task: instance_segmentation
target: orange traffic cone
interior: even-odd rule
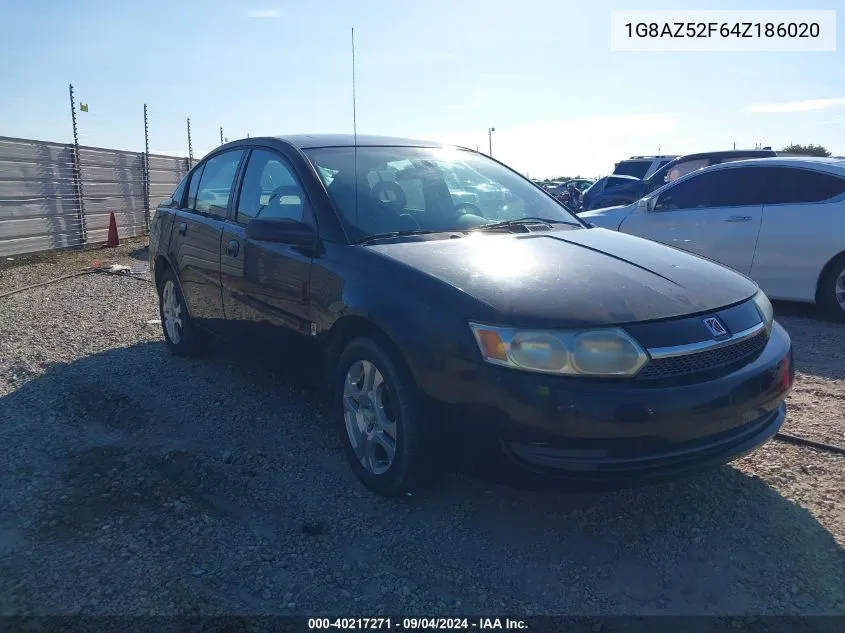
[[[119,239],[115,215],[114,211],[110,211],[110,216],[108,234],[106,246],[109,247],[115,247],[119,245]]]

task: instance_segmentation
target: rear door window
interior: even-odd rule
[[[769,175],[765,204],[794,204],[823,202],[837,197],[845,193],[845,179],[826,173],[802,168],[782,167],[768,167],[767,171]]]
[[[189,178],[186,174],[181,180],[170,197],[170,201],[166,200],[163,203],[173,207],[180,208],[184,205],[185,191]]]
[[[222,218],[226,217],[235,179],[244,151],[239,149],[222,153],[211,158],[205,163],[197,192],[194,209],[199,212]]]
[[[197,192],[198,191],[204,165],[204,163],[198,166],[192,173],[190,177],[190,182],[187,201],[185,205],[185,208],[194,210],[196,202]]]

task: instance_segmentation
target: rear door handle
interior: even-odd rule
[[[183,222],[179,224],[178,228],[178,232],[179,234],[184,236],[186,234],[187,228],[187,223]]]
[[[239,242],[235,240],[230,240],[225,247],[225,252],[228,256],[233,257],[237,257],[239,252]]]
[[[751,216],[730,216],[724,221],[729,222],[744,222],[752,220]]]

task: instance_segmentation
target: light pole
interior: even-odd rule
[[[488,140],[489,152],[489,156],[492,157],[492,133],[496,131],[494,127],[490,127],[489,129],[488,127]]]

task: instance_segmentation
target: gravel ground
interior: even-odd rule
[[[774,441],[732,466],[686,480],[627,491],[578,495],[523,491],[456,474],[429,492],[392,501],[376,498],[359,485],[343,461],[337,433],[331,428],[319,397],[273,371],[256,367],[221,349],[194,361],[170,356],[161,336],[153,288],[136,279],[94,274],[78,277],[0,299],[0,614],[415,614],[425,616],[454,614],[782,614],[845,613],[845,462],[841,457]],[[778,317],[794,338],[798,373],[786,431],[817,440],[845,445],[845,327],[815,318],[813,309],[777,305]],[[110,251],[53,255],[26,262],[0,262],[0,293],[74,271],[96,258],[144,267],[145,253],[137,240]]]

